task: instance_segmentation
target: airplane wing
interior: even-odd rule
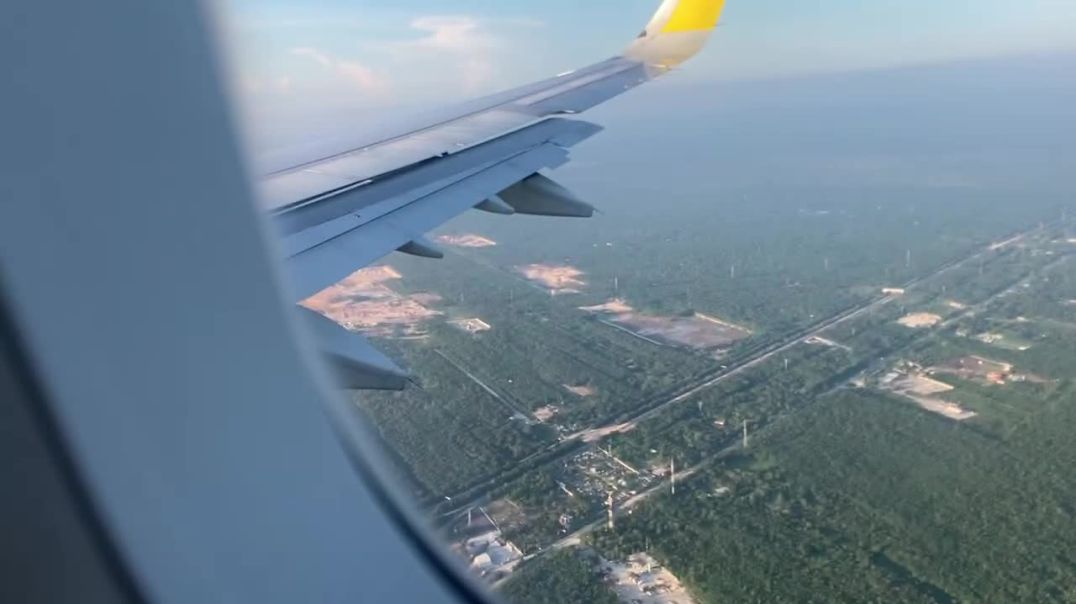
[[[442,255],[423,234],[470,208],[502,214],[590,217],[594,208],[540,172],[567,163],[570,147],[602,130],[595,124],[571,117],[667,72],[700,51],[719,19],[725,0],[665,0],[641,34],[618,56],[556,77],[474,101],[454,115],[386,139],[269,174],[258,182],[260,198],[282,238],[285,263],[297,300],[305,299],[393,251],[434,258]],[[407,375],[355,333],[348,332],[315,312],[302,309],[323,351],[335,364],[345,386],[355,388],[401,389],[407,383]]]

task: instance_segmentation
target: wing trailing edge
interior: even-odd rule
[[[570,147],[602,130],[597,124],[569,118],[665,73],[700,52],[719,20],[726,0],[664,0],[642,33],[622,54],[584,68],[468,103],[449,117],[379,141],[367,141],[330,156],[317,158],[268,175],[258,181],[262,202],[282,240],[282,250],[296,300],[302,300],[393,251],[431,258],[444,255],[422,235],[470,208],[504,215],[521,214],[568,217],[591,217],[595,208],[543,174],[567,162]],[[402,389],[408,381],[407,375],[360,337],[302,308],[317,344],[348,388]]]

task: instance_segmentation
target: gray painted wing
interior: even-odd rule
[[[538,172],[557,167],[568,161],[568,148],[600,131],[596,124],[562,117],[577,114],[664,73],[697,51],[715,25],[724,0],[666,0],[642,34],[623,54],[576,71],[471,102],[427,124],[269,174],[258,183],[261,202],[282,238],[282,249],[295,301],[303,300],[395,250],[436,258],[441,253],[425,242],[423,234],[474,206],[499,213],[589,217],[593,208]],[[342,381],[355,387],[403,387],[406,375],[353,334],[344,337],[319,324],[323,350],[348,371]]]
[[[558,167],[568,160],[568,148],[601,129],[587,122],[549,116],[578,113],[647,80],[661,69],[618,57],[576,72],[471,103],[461,110],[463,114],[419,130],[268,175],[259,182],[261,201],[284,239],[284,254],[297,301],[313,294],[537,172]]]
[[[470,103],[459,110],[459,115],[408,133],[268,175],[259,182],[260,200],[285,240],[283,248],[296,300],[301,300],[330,285],[537,172],[559,166],[568,160],[567,148],[601,130],[591,123],[549,116],[578,113],[644,82],[665,69],[619,56],[579,71]]]
[[[552,115],[578,113],[619,94],[665,70],[623,57],[617,57],[577,71],[464,104],[436,121],[381,140],[359,143],[352,149],[267,175],[259,183],[262,202],[268,210],[277,210],[426,161],[457,153],[492,139],[498,138]]]
[[[567,160],[566,147],[597,132],[599,128],[590,123],[551,118],[457,154],[346,190],[318,202],[298,206],[276,216],[277,224],[284,234],[283,247],[296,295],[305,298],[335,283],[357,269],[404,245],[455,216],[544,168],[555,168]]]
[[[283,248],[297,299],[304,298],[404,245],[404,250],[437,256],[418,241],[422,234],[476,204],[516,212],[568,216],[589,216],[588,206],[548,179],[531,178],[541,170],[554,168],[567,161],[567,149],[598,131],[593,124],[554,117],[580,113],[666,72],[699,51],[719,19],[725,0],[665,0],[641,34],[622,54],[581,69],[475,101],[407,131],[354,145],[351,149],[268,174],[257,184],[262,204],[285,239]]]

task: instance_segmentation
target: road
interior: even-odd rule
[[[845,322],[872,312],[900,298],[901,294],[888,294],[861,303],[792,333],[720,369],[698,378],[674,390],[675,394],[652,404],[643,404],[636,408],[636,413],[611,424],[576,433],[520,460],[514,468],[519,468],[537,459],[543,460],[539,466],[527,467],[527,471],[546,466],[579,452],[578,445],[593,446],[593,440],[587,437],[593,434],[606,435],[629,430],[639,423],[657,415],[671,406],[679,404],[784,352],[812,337],[820,337],[822,333]],[[975,250],[971,254],[951,260],[925,275],[911,279],[899,287],[907,292],[929,281],[1019,241],[1041,229],[1037,226],[1022,232],[1014,233],[1004,239],[1003,245],[993,242]],[[446,498],[454,507],[439,514],[444,517],[456,514],[461,510],[488,502],[488,492],[504,482],[504,477],[513,471],[508,471]],[[465,504],[458,501],[462,497],[467,498]]]
[[[1035,274],[1046,272],[1061,263],[1069,260],[1070,256],[1062,256],[1021,276],[1010,285],[963,309],[947,318],[939,327],[950,325],[956,321],[984,309],[993,302],[1019,289],[1021,285]],[[603,515],[554,542],[551,546],[525,557],[524,562],[551,552],[577,545],[589,534],[599,529],[608,522],[607,517]],[[661,491],[670,487],[670,480],[662,479],[661,481],[623,503],[620,507],[614,510],[614,519],[629,513],[634,506]],[[677,474],[678,480],[685,480],[710,464],[742,448],[738,441],[733,444],[710,456],[688,469]],[[920,280],[919,283],[949,269],[977,258],[983,253],[999,249],[995,244],[979,253],[969,257],[957,264],[935,272]],[[831,325],[851,318],[889,301],[881,299],[856,312],[835,320]],[[743,364],[735,370],[720,376],[718,380],[729,377],[736,371],[742,371],[764,360],[760,358]],[[690,396],[686,393],[668,401],[672,403]],[[923,337],[931,337],[937,330],[924,332]],[[1006,245],[1018,240],[1020,235],[1006,241]],[[767,357],[779,352],[779,349],[762,356]],[[826,328],[820,328],[815,331],[821,331]]]

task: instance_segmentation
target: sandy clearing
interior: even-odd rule
[[[470,248],[484,248],[496,246],[498,243],[493,240],[477,234],[463,234],[461,235],[440,235],[436,240],[441,243],[457,247]]]
[[[580,307],[580,309],[588,312],[599,313],[622,314],[634,312],[634,308],[627,304],[626,301],[620,298],[615,298],[601,305]]]
[[[425,321],[442,313],[426,307],[441,298],[435,294],[426,293],[404,296],[387,287],[386,282],[401,279],[402,275],[390,266],[384,265],[361,269],[338,283],[304,300],[301,305],[324,315],[346,328],[379,336],[402,335],[407,336],[414,335],[419,325]]]
[[[546,405],[534,411],[533,415],[537,421],[544,423],[555,417],[560,411],[559,407],[552,405]]]
[[[629,556],[626,561],[615,561],[601,560],[601,569],[603,577],[616,594],[619,600],[627,604],[694,604],[694,600],[674,574],[659,564],[653,557],[646,553],[637,553]]]
[[[567,436],[564,440],[569,440],[580,439],[587,443],[592,443],[600,441],[610,435],[626,433],[632,431],[636,426],[636,422],[626,422],[619,424],[611,425],[599,428],[595,428],[586,430]]]
[[[586,273],[576,268],[568,265],[531,264],[516,267],[516,270],[526,278],[547,288],[554,294],[580,293],[580,288],[585,287],[587,283],[580,278]]]
[[[975,412],[966,410],[956,403],[938,399],[923,397],[907,396],[922,408],[957,421],[964,421],[978,415]]]
[[[593,396],[597,393],[596,389],[592,386],[584,385],[572,386],[564,383],[563,387],[570,392],[580,397],[585,398]]]
[[[921,328],[933,327],[942,321],[942,317],[936,314],[923,312],[912,313],[898,319],[898,323],[906,327],[918,329]]]
[[[625,300],[617,298],[600,305],[579,307],[582,310],[605,316],[602,321],[657,345],[667,344],[678,345],[700,350],[711,349],[723,350],[752,334],[750,330],[713,316],[696,312],[689,316],[660,316],[635,311]]]
[[[491,330],[493,326],[478,318],[463,318],[465,319],[460,319],[449,321],[450,324],[458,328],[473,334]]]

